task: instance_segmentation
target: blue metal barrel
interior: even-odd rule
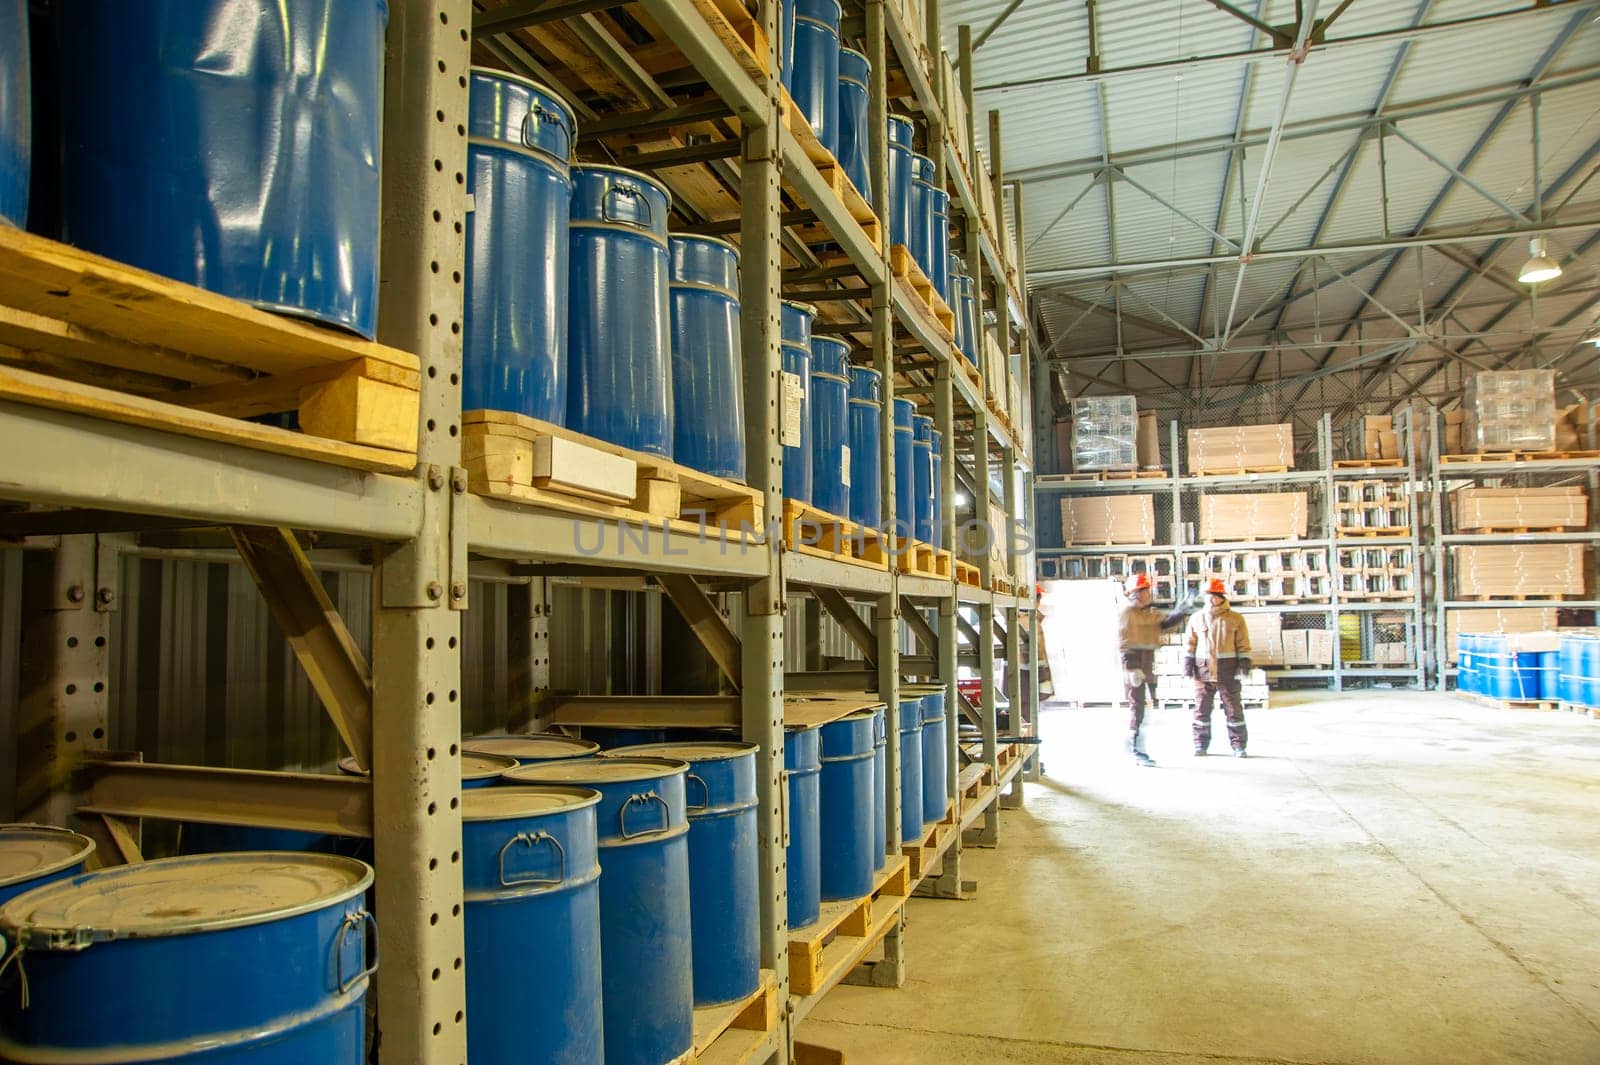
[[[821,749],[819,729],[791,729],[786,732],[784,757],[790,839],[786,851],[787,873],[788,923],[790,928],[801,928],[813,923],[819,918],[821,893],[820,792]]]
[[[791,86],[794,77],[795,49],[796,9],[795,0],[780,0],[780,36],[779,49],[781,83],[786,90]]]
[[[981,331],[978,319],[976,288],[973,277],[963,274],[953,281],[956,287],[958,306],[954,311],[961,319],[960,349],[981,375],[983,368],[980,358],[980,345]]]
[[[911,232],[913,175],[912,164],[914,137],[914,127],[910,120],[892,114],[887,120],[888,183],[889,189],[887,213],[891,243],[910,247]]]
[[[628,753],[672,758],[687,762],[686,795],[688,806],[694,1000],[697,1007],[737,1001],[756,991],[760,978],[760,926],[758,801],[755,759],[759,747],[744,742],[682,742],[632,748]]]
[[[894,426],[895,494],[895,536],[914,537],[916,505],[914,442],[914,404],[910,400],[895,398],[893,402]]]
[[[380,142],[387,7],[383,0],[288,0],[268,5],[205,0],[149,0],[140,4],[63,0],[54,6],[63,55],[74,56],[70,76],[61,77],[62,205],[65,240],[88,250],[272,310],[323,321],[371,338],[375,335],[379,276]]]
[[[878,371],[869,367],[851,366],[849,376],[849,452],[851,473],[849,519],[862,525],[878,528],[882,521],[881,422],[882,400],[882,378]]]
[[[1564,632],[1559,635],[1557,658],[1557,696],[1561,701],[1573,704],[1580,704],[1582,700],[1582,685],[1580,651],[1580,644],[1577,634]]]
[[[1517,697],[1513,693],[1515,689],[1513,670],[1514,659],[1507,647],[1507,640],[1503,634],[1481,634],[1477,637],[1478,649],[1477,653],[1478,691],[1482,694],[1499,699],[1508,699]]]
[[[929,193],[931,219],[930,228],[929,260],[932,269],[928,279],[947,305],[951,305],[950,268],[949,194],[943,188],[933,187]]]
[[[0,1059],[18,1063],[196,1061],[261,1065],[354,1064],[364,1060],[365,998],[376,953],[367,943],[373,919],[363,906],[373,870],[362,862],[332,855],[252,852],[175,858],[118,866],[66,878],[17,896],[0,908],[0,934],[25,954],[26,1009],[11,976],[0,1000]]]
[[[739,253],[730,243],[710,237],[674,236],[669,241],[671,331],[674,407],[674,449],[677,462],[715,476],[744,481],[746,474],[741,346],[739,319]]]
[[[1475,633],[1457,632],[1457,664],[1456,687],[1459,692],[1474,692],[1476,685],[1475,658],[1476,654]]]
[[[837,157],[839,146],[839,85],[841,8],[838,0],[795,0],[794,58],[791,76],[785,86],[814,131],[819,143]]]
[[[32,161],[32,78],[27,0],[0,0],[0,220],[22,229],[27,221],[29,182]]]
[[[835,516],[845,517],[849,509],[852,480],[849,411],[849,345],[829,337],[813,336],[811,343],[810,392],[811,436],[813,463],[811,504]]]
[[[662,184],[643,174],[616,166],[574,166],[569,234],[568,377],[567,425],[574,430],[627,448],[673,458],[674,404],[670,362],[670,328],[667,235],[670,194]]]
[[[564,421],[567,403],[566,341],[571,152],[576,139],[576,118],[560,95],[539,83],[498,71],[474,67],[469,84],[467,184],[475,203],[467,215],[462,387],[463,410],[491,409],[515,412],[559,424]]]
[[[873,861],[875,870],[881,870],[887,863],[887,765],[886,760],[887,738],[887,710],[880,707],[873,711],[873,731],[874,747],[873,770]]]
[[[463,749],[460,754],[461,776],[461,788],[466,789],[484,788],[499,783],[506,772],[517,767],[519,763],[516,758],[496,753],[473,752]],[[368,776],[370,772],[358,768],[354,758],[346,757],[337,764],[340,770],[351,775]]]
[[[1541,651],[1537,653],[1538,690],[1537,698],[1552,700],[1560,699],[1558,651]]]
[[[461,750],[468,753],[493,755],[512,758],[517,764],[530,764],[593,756],[599,752],[600,746],[591,740],[574,738],[555,733],[478,737],[461,742]]]
[[[942,689],[923,690],[921,698],[923,773],[923,818],[925,822],[937,822],[944,817],[949,796],[946,703],[946,690]]]
[[[472,1065],[509,1065],[530,1061],[601,1065],[606,1061],[602,1006],[600,880],[596,819],[600,794],[584,787],[516,786],[474,791],[462,797],[462,858],[468,1042]]]
[[[507,774],[517,783],[555,784],[592,788],[601,794],[596,816],[603,875],[600,882],[601,947],[606,1065],[665,1065],[693,1048],[693,1003],[688,838],[685,786],[686,762],[660,757],[607,757],[523,766]]]
[[[933,226],[932,199],[935,165],[932,159],[919,153],[914,153],[912,165],[913,182],[910,197],[909,248],[915,261],[925,276],[931,279],[932,269],[930,254],[930,244]]]
[[[934,505],[932,481],[932,444],[933,418],[922,415],[914,415],[913,420],[913,481],[914,485],[913,510],[914,518],[913,537],[926,543],[931,543],[933,535]]]
[[[920,697],[907,697],[900,700],[898,717],[900,768],[900,833],[903,844],[919,843],[922,837],[924,795],[923,791],[922,737],[922,706]]]
[[[870,150],[869,99],[870,64],[865,55],[853,49],[841,48],[839,55],[838,107],[839,111],[838,159],[855,188],[870,205],[873,201],[868,160]]]
[[[23,823],[0,825],[0,905],[26,891],[81,872],[87,859],[96,848],[92,838],[58,827]]]
[[[872,822],[876,805],[873,800],[874,762],[874,712],[860,711],[821,727],[822,762],[820,788],[821,860],[821,898],[833,900],[858,898],[871,893],[874,867]]]
[[[944,527],[944,504],[942,470],[943,465],[942,444],[942,433],[935,429],[931,432],[930,450],[932,473],[931,479],[933,502],[931,534],[927,541],[935,547],[943,547],[942,535]]]
[[[1600,634],[1587,632],[1578,637],[1579,675],[1579,702],[1583,705],[1592,708],[1600,707]]]
[[[1542,697],[1541,653],[1537,652],[1515,652],[1512,656],[1513,687],[1517,693],[1512,698],[1523,700],[1536,700]]]
[[[813,488],[813,456],[811,444],[812,430],[810,408],[811,327],[816,310],[809,305],[784,300],[780,315],[781,349],[780,428],[782,451],[784,496],[803,503],[811,503]]]

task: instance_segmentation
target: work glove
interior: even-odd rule
[[[1143,671],[1139,669],[1131,669],[1125,671],[1124,677],[1126,687],[1131,688],[1136,688],[1142,686],[1145,682],[1146,677]]]
[[[1179,606],[1179,609],[1186,613],[1193,613],[1202,608],[1204,604],[1204,600],[1202,595],[1197,592],[1192,593],[1183,600]]]
[[[1248,673],[1252,668],[1252,660],[1247,656],[1243,656],[1238,659],[1239,668],[1241,672]]]
[[[1187,678],[1196,678],[1196,659],[1192,656],[1184,656],[1182,660],[1183,675]]]

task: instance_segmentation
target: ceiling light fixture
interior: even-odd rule
[[[1518,276],[1518,281],[1525,284],[1538,284],[1555,279],[1562,275],[1562,266],[1546,254],[1546,242],[1544,237],[1534,237],[1529,242],[1530,257],[1522,266]]]

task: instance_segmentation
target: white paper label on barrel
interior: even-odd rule
[[[800,376],[790,372],[782,371],[782,420],[781,445],[785,447],[798,447],[802,444],[801,431],[804,395],[804,384]]]
[[[851,486],[851,451],[848,445],[842,446],[841,471],[841,477],[842,485],[847,488]]]

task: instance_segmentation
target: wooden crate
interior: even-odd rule
[[[888,569],[889,552],[885,550],[883,534],[877,530],[848,520],[795,500],[785,499],[782,528],[782,540],[785,550],[881,570]]]

